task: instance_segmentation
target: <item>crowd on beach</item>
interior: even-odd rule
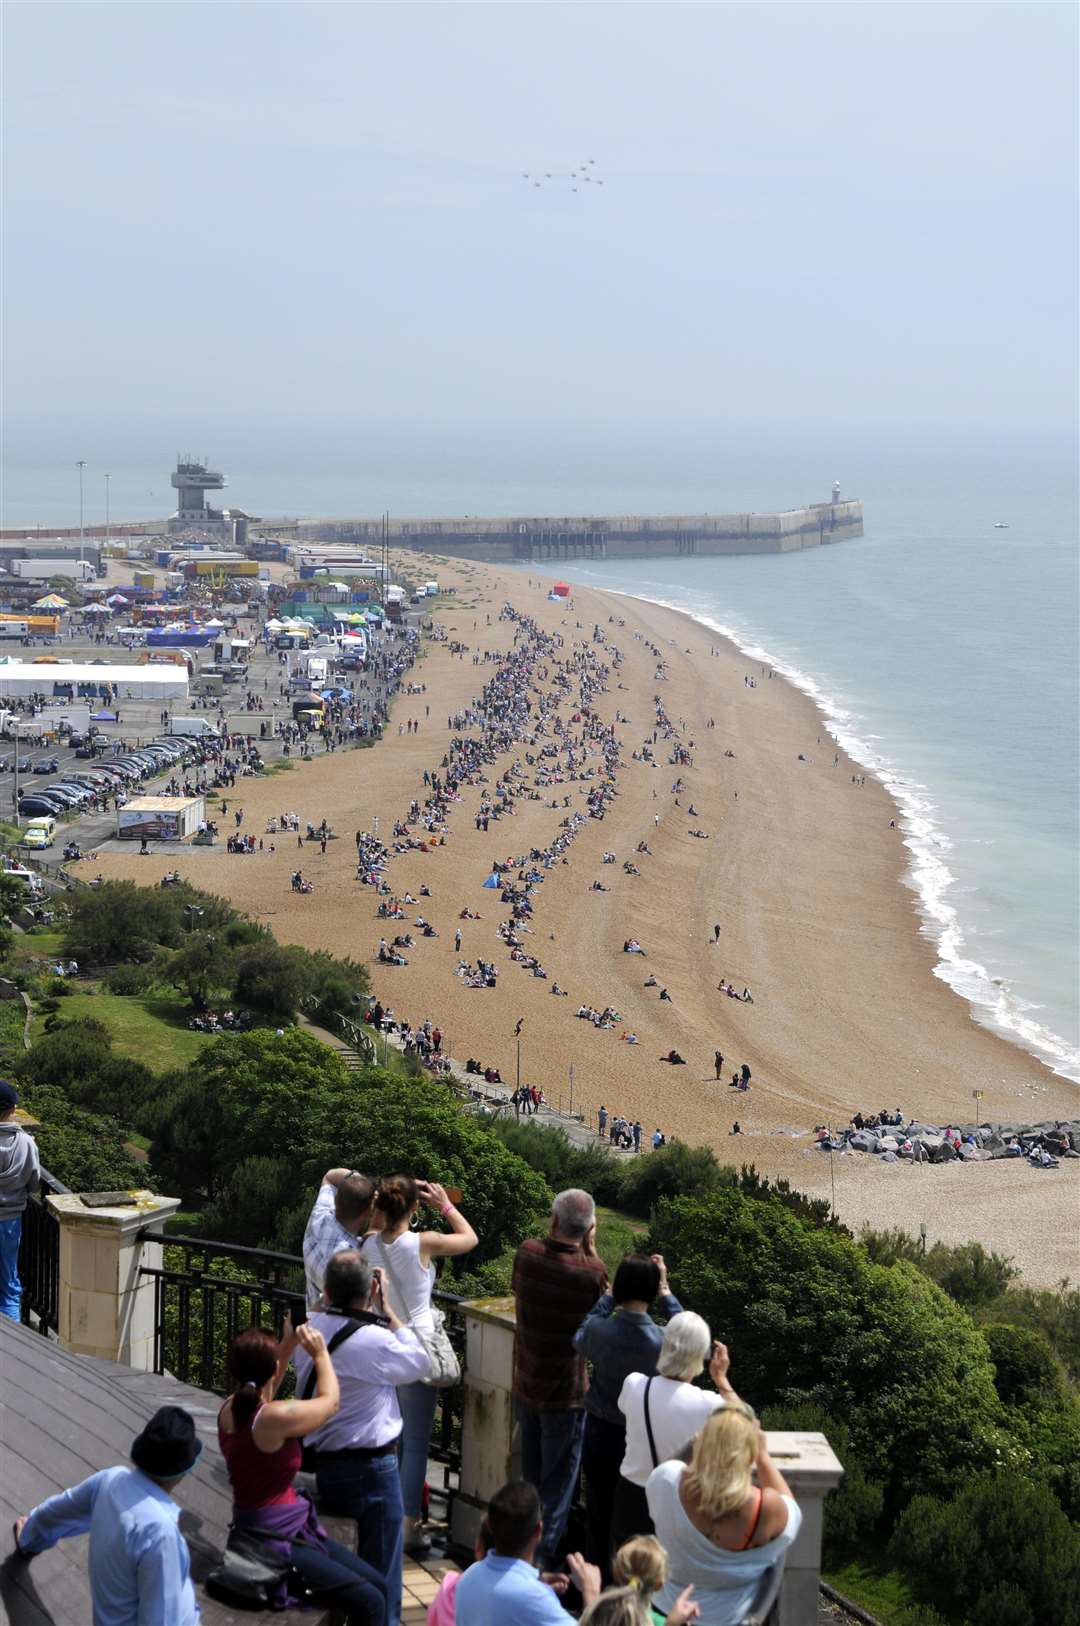
[[[521,1243],[512,1266],[516,1317],[512,1388],[522,1456],[521,1478],[496,1490],[480,1526],[472,1564],[445,1574],[428,1611],[428,1626],[509,1626],[582,1620],[588,1626],[651,1626],[653,1604],[670,1626],[734,1626],[775,1593],[803,1515],[752,1413],[731,1384],[729,1351],[672,1293],[663,1257],[628,1253],[610,1279],[596,1248],[596,1209],[588,1192],[568,1189],[554,1198],[547,1235]],[[345,1165],[325,1171],[303,1238],[304,1291],[278,1334],[260,1325],[234,1330],[228,1345],[229,1388],[213,1427],[233,1500],[227,1547],[205,1579],[206,1592],[227,1605],[330,1605],[349,1626],[400,1626],[405,1556],[426,1557],[433,1543],[424,1526],[430,1441],[441,1396],[461,1383],[461,1367],[435,1293],[438,1268],[471,1253],[480,1241],[453,1190],[406,1173],[372,1178]],[[28,1562],[65,1539],[88,1534],[88,1572],[94,1618],[120,1626],[152,1621],[195,1626],[199,1618],[189,1550],[173,1495],[205,1451],[195,1416],[182,1406],[164,1405],[149,1418],[131,1447],[131,1464],[108,1467],[28,1510],[15,1521],[16,1562]],[[0,1082],[0,1203],[14,1225],[39,1176],[32,1140],[15,1119],[16,1091]],[[7,1252],[0,1256],[0,1313],[19,1316],[18,1289]],[[585,1494],[585,1551],[567,1551],[567,1526],[581,1484]],[[334,1540],[323,1527],[324,1514],[354,1520],[354,1545]],[[279,1392],[291,1371],[293,1399]]]

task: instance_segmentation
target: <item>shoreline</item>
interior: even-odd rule
[[[483,886],[494,859],[549,844],[563,815],[543,799],[523,801],[487,834],[473,827],[479,792],[466,787],[450,817],[446,848],[394,857],[390,883],[397,893],[429,883],[439,941],[419,941],[406,966],[389,970],[371,962],[379,935],[374,893],[354,882],[351,832],[379,815],[389,831],[451,739],[445,713],[467,707],[494,669],[430,643],[412,675],[428,694],[395,698],[389,731],[374,751],[321,756],[285,775],[243,784],[247,826],[256,832],[285,806],[335,825],[343,839],[306,858],[315,896],[290,893],[288,849],[235,859],[217,849],[101,854],[101,873],[153,884],[168,867],[269,924],[280,941],[332,948],[369,962],[374,990],[406,1020],[436,1019],[455,1058],[474,1056],[514,1078],[516,1020],[524,1018],[522,1078],[565,1100],[572,1066],[578,1110],[604,1106],[687,1141],[709,1144],[725,1162],[747,1161],[813,1195],[830,1195],[830,1160],[808,1145],[812,1125],[896,1105],[928,1122],[970,1120],[973,1087],[983,1088],[982,1120],[1075,1118],[1075,1090],[1024,1051],[972,1021],[967,1004],[934,974],[935,948],[918,926],[892,799],[876,779],[854,785],[855,764],[835,746],[812,699],[781,677],[770,681],[741,651],[686,613],[606,589],[576,588],[571,604],[548,602],[545,577],[439,558],[432,571],[459,591],[434,611],[441,625],[478,655],[508,649],[513,631],[497,615],[506,599],[570,645],[589,638],[594,621],[624,657],[596,705],[606,722],[621,714],[618,795],[539,888],[530,944],[551,980],[535,980],[512,963],[496,930],[506,912]],[[1080,1193],[1080,1161],[1024,1180],[1007,1164],[937,1167],[923,1175],[866,1157],[835,1158],[840,1217],[916,1231],[924,1219],[932,1239],[979,1240],[1015,1257],[1030,1281],[1050,1283],[1076,1272],[1073,1223]],[[674,803],[665,742],[652,763],[634,758],[652,723],[654,693],[693,745],[693,767],[682,770],[697,819]],[[465,923],[464,953],[497,963],[498,987],[468,991],[455,976],[454,929],[464,906],[483,918]],[[713,1047],[753,1069],[752,1091],[737,1096],[713,1077]],[[616,1033],[575,1019],[579,1002],[622,1012]],[[717,976],[754,989],[752,1006],[717,993]],[[646,836],[652,852],[632,879],[620,867]],[[650,971],[671,990],[668,1004],[641,984]],[[666,645],[667,676],[660,680],[648,644]],[[514,746],[489,770],[492,780],[523,753]],[[642,940],[648,960],[619,952],[629,936]],[[676,1047],[692,1065],[673,1069],[657,1062]],[[401,735],[393,724],[420,715],[421,732]],[[692,824],[706,828],[710,841],[686,839]],[[559,786],[580,806],[581,784]],[[639,1044],[619,1043],[618,1031],[632,1030]],[[555,979],[571,997],[551,998]],[[737,1111],[744,1134],[728,1134]],[[609,848],[620,863],[601,867]]]
[[[1080,1051],[1062,1036],[1039,1023],[1028,1021],[1019,1009],[1010,1015],[1003,1012],[1014,996],[1002,979],[995,979],[986,967],[962,954],[965,937],[958,910],[947,900],[947,893],[959,884],[942,855],[953,847],[952,839],[937,826],[932,806],[886,759],[850,728],[851,714],[827,693],[809,674],[772,655],[764,646],[746,641],[734,628],[669,601],[620,588],[592,587],[587,589],[672,611],[727,641],[746,658],[767,665],[814,704],[825,728],[844,755],[878,780],[894,804],[911,858],[901,882],[915,896],[919,930],[934,944],[938,958],[933,973],[967,1004],[976,1023],[1043,1063],[1057,1077],[1080,1086]]]

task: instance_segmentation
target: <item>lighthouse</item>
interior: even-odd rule
[[[840,481],[834,480],[831,491],[831,501],[834,506],[840,502]]]

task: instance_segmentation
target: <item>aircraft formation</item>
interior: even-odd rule
[[[568,189],[575,193],[583,192],[586,186],[604,186],[606,180],[595,173],[595,159],[589,158],[576,169],[569,172],[561,171],[542,171],[522,172],[521,178],[529,187],[537,189],[555,185],[561,189]]]

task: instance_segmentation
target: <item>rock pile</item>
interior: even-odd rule
[[[1000,1123],[996,1124],[937,1126],[914,1120],[903,1126],[882,1126],[859,1129],[847,1128],[841,1133],[830,1136],[827,1131],[819,1131],[817,1143],[823,1150],[863,1152],[878,1155],[890,1162],[906,1159],[919,1162],[941,1163],[953,1161],[978,1162],[1039,1155],[1044,1152],[1057,1159],[1080,1157],[1080,1119],[1068,1121],[1046,1121],[1040,1124]]]

